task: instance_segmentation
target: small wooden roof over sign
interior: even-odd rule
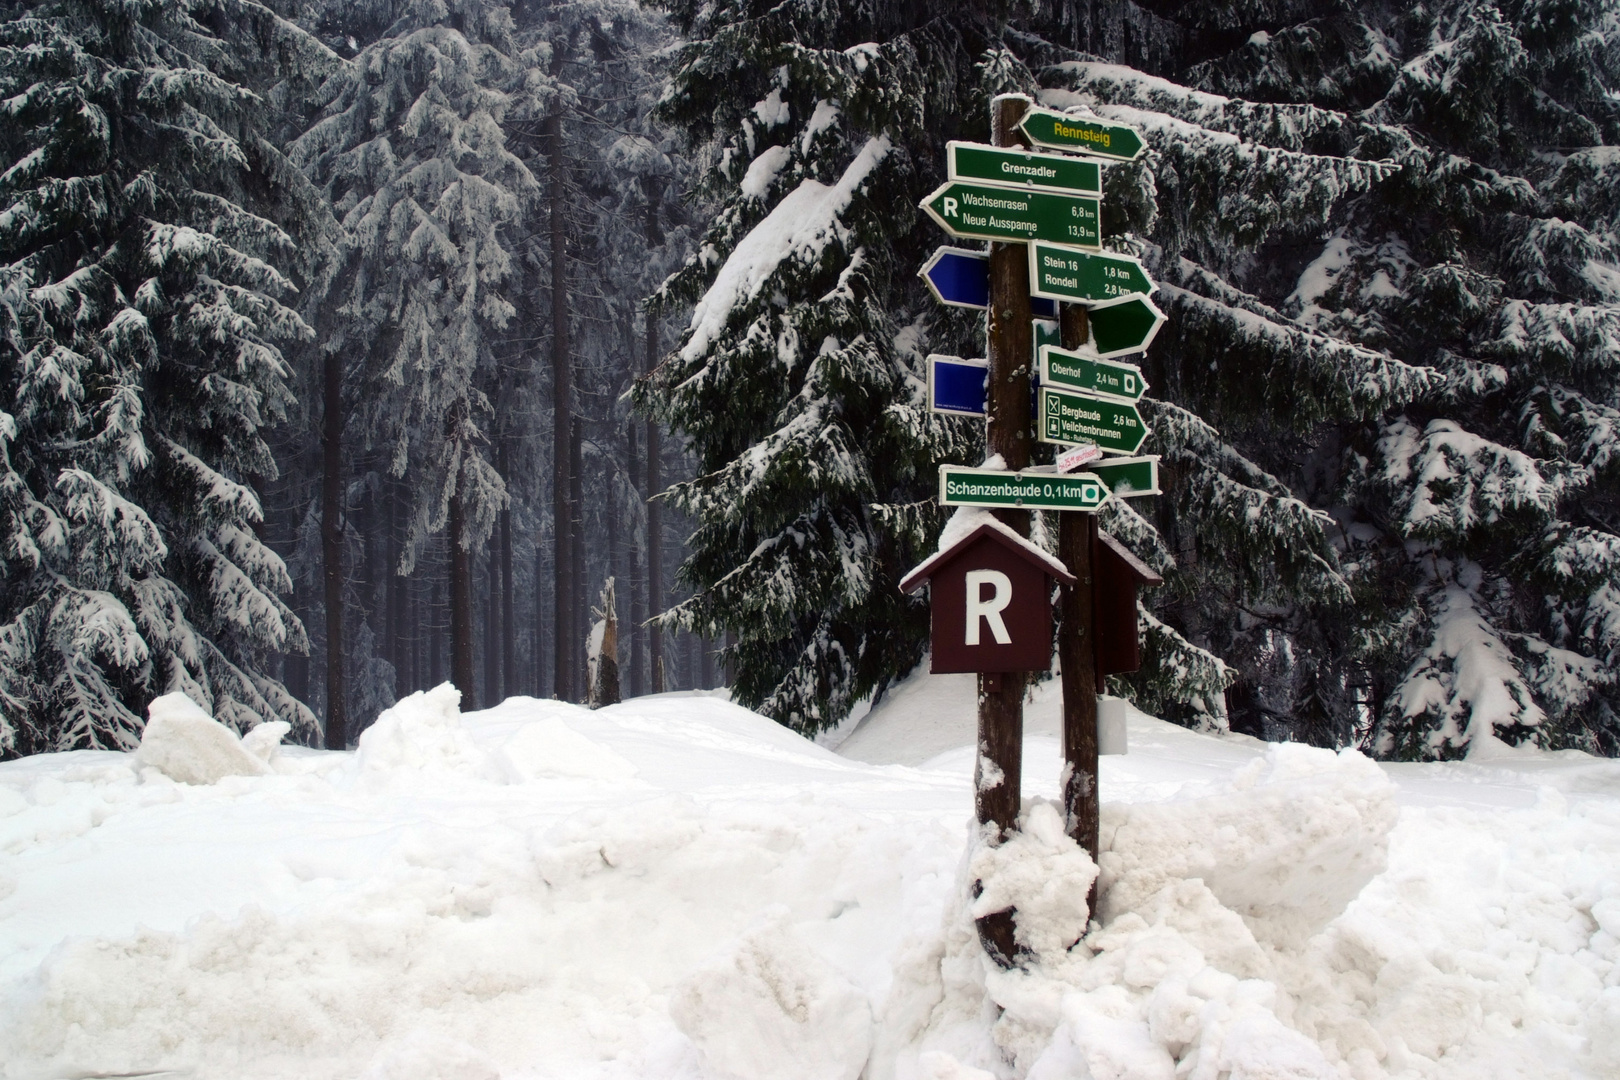
[[[1143,562],[1107,532],[1098,530],[1098,539],[1124,566],[1137,579],[1135,583],[1144,586],[1157,586],[1163,583],[1162,577]]]
[[[1061,562],[1001,522],[986,514],[986,520],[944,549],[938,552],[910,571],[900,582],[901,591],[908,593],[917,591],[937,572],[945,567],[959,555],[985,538],[995,542],[1048,575],[1065,584],[1074,584],[1076,579]]]

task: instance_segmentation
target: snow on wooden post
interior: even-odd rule
[[[587,645],[588,691],[588,704],[592,709],[621,702],[617,659],[617,624],[614,577],[608,577],[600,597],[600,607],[592,612],[598,618],[592,628]]]

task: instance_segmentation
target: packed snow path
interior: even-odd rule
[[[1069,954],[1046,946],[1023,973],[987,969],[961,905],[959,879],[971,811],[971,678],[920,676],[901,686],[832,753],[714,695],[663,695],[597,711],[522,698],[461,718],[447,689],[409,699],[377,721],[355,753],[204,745],[174,727],[169,756],[82,752],[0,763],[0,1070],[10,1079],[158,1072],[175,1076],[480,1080],[538,1077],[957,1078],[1559,1077],[1620,1073],[1620,764],[1580,756],[1501,753],[1485,762],[1377,768],[1359,757],[1196,734],[1133,714],[1129,756],[1103,759],[1105,927]],[[1057,787],[1056,693],[1042,687],[1029,710],[1025,786],[1035,836]],[[176,745],[221,777],[212,783],[175,783]]]

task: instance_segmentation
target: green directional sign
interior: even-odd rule
[[[1162,494],[1158,480],[1158,455],[1151,456],[1112,458],[1091,463],[1088,468],[1109,487],[1111,495],[1116,498],[1128,498]]]
[[[1099,356],[1105,358],[1146,350],[1167,317],[1146,297],[1135,296],[1088,307],[1091,341]]]
[[[1110,497],[1108,487],[1090,472],[1070,474],[1042,473],[1021,473],[943,465],[939,467],[941,505],[1012,507],[1094,512],[1107,502]]]
[[[1136,407],[1129,403],[1095,397],[1042,384],[1038,393],[1038,432],[1041,441],[1067,444],[1094,442],[1106,452],[1130,455],[1137,451],[1147,436],[1147,430]]]
[[[1092,248],[1100,246],[1099,199],[1024,188],[1004,187],[981,182],[951,181],[937,188],[919,206],[952,235],[961,238],[1023,242],[1039,239]]]
[[[1026,112],[1019,127],[1034,145],[1064,149],[1088,155],[1125,161],[1136,159],[1142,152],[1146,144],[1139,131],[1131,127],[1035,107]]]
[[[1011,185],[1020,185],[1094,195],[1101,195],[1099,163],[1061,155],[1039,154],[1016,148],[1003,148],[968,142],[951,141],[947,143],[947,166],[949,179],[976,179]]]
[[[1037,241],[1029,245],[1031,295],[1067,301],[1105,301],[1133,295],[1147,296],[1156,288],[1138,260],[1133,257],[1111,253],[1096,254],[1063,246]]]
[[[1041,383],[1116,397],[1135,402],[1143,396],[1148,386],[1137,366],[1116,361],[1104,360],[1048,346],[1038,349]]]

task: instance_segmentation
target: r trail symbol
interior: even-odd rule
[[[980,645],[980,622],[987,623],[997,644],[1006,645],[1012,642],[1001,615],[1012,600],[1012,585],[1009,576],[997,569],[969,570],[965,576],[966,596],[966,616],[965,643],[970,646]],[[988,601],[984,599],[983,588],[986,584],[992,586],[994,593]]]

